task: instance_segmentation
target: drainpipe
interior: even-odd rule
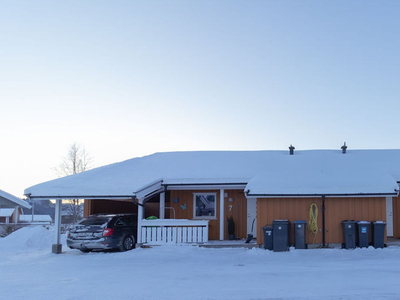
[[[322,195],[322,243],[324,244],[321,246],[325,248],[325,195]]]
[[[220,231],[219,238],[220,240],[224,240],[224,225],[225,221],[224,210],[224,189],[220,189]]]

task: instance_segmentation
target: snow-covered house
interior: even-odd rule
[[[226,219],[232,215],[236,225],[235,237],[246,238],[249,233],[256,237],[259,244],[263,244],[262,227],[276,219],[301,220],[309,220],[311,204],[315,204],[319,210],[317,218],[318,232],[316,236],[307,231],[307,243],[328,244],[343,242],[341,222],[350,219],[367,221],[382,220],[387,222],[387,236],[400,237],[399,199],[400,165],[400,150],[349,150],[314,150],[296,151],[292,154],[288,151],[210,151],[158,153],[97,168],[78,174],[35,185],[26,189],[25,194],[32,199],[85,199],[85,214],[104,212],[117,212],[138,210],[138,243],[150,242],[162,236],[169,236],[178,241],[197,241],[193,236],[193,232],[202,239],[219,240],[228,239]],[[146,207],[151,203],[157,203],[159,210],[157,217],[164,220],[157,223],[158,229],[144,219]],[[181,236],[188,231],[192,234],[190,238]],[[179,228],[168,232],[165,228]]]
[[[25,201],[2,190],[0,190],[0,223],[19,223],[19,216],[23,214],[22,208],[31,208],[31,206]]]

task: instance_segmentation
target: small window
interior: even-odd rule
[[[198,193],[194,194],[194,218],[215,218],[216,216],[216,193]]]

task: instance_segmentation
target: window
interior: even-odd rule
[[[194,218],[215,218],[216,216],[216,193],[198,193],[194,194]]]

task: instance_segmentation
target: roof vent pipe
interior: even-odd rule
[[[295,148],[296,147],[292,146],[292,143],[289,148],[290,152],[290,155],[293,155],[294,154],[294,150]]]
[[[344,142],[344,145],[340,148],[342,149],[342,153],[345,154],[346,153],[347,145],[346,147],[346,142]]]

